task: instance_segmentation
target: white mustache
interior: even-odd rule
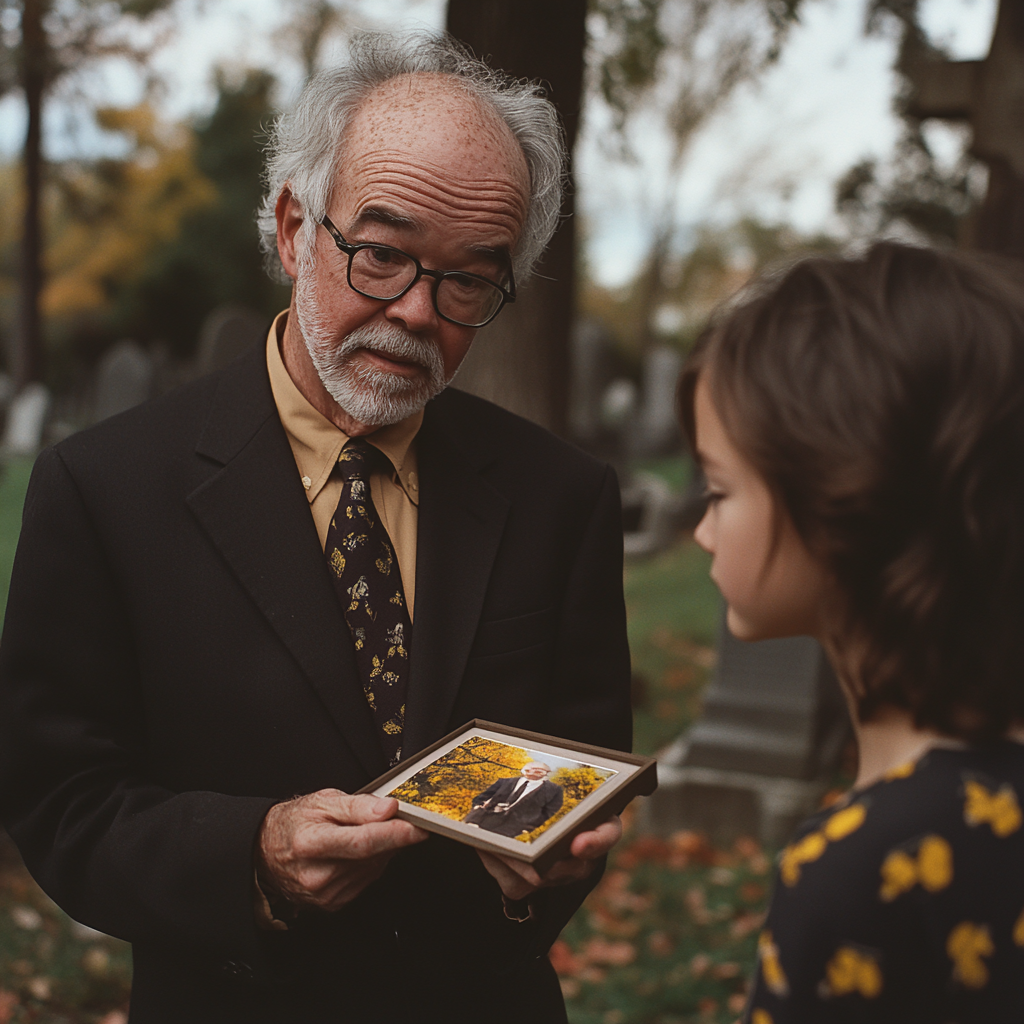
[[[338,347],[331,359],[337,365],[357,350],[363,349],[401,361],[414,363],[427,370],[432,379],[444,380],[444,369],[442,357],[436,344],[411,334],[395,324],[383,323],[375,323],[365,325],[351,332]]]

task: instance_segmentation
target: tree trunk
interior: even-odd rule
[[[42,108],[46,79],[46,40],[43,22],[48,0],[24,0],[22,23],[22,83],[26,99],[28,122],[23,157],[24,191],[25,203],[21,255],[20,304],[19,330],[11,367],[16,386],[19,390],[27,383],[40,379],[42,368],[41,322],[39,306],[43,280],[40,199],[43,166],[42,155]]]
[[[459,374],[456,384],[562,434],[566,431],[570,367],[570,336],[575,300],[575,242],[574,201],[571,184],[562,208],[563,219],[532,280],[519,283],[518,299],[480,333]],[[575,140],[580,114],[586,29],[587,0],[448,0],[447,30],[491,65],[515,77],[542,81],[563,120],[570,153]]]

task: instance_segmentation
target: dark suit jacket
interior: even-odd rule
[[[541,784],[519,799],[504,813],[493,810],[496,804],[513,799],[513,791],[521,776],[499,779],[474,799],[474,807],[491,801],[478,820],[479,827],[504,835],[514,837],[525,831],[531,831],[552,817],[562,806],[563,792],[561,787],[545,779]]]
[[[40,885],[76,919],[134,943],[133,1023],[162,1021],[454,1020],[479,994],[450,974],[473,978],[476,964],[517,963],[537,1020],[564,1012],[542,954],[586,893],[586,884],[542,893],[538,922],[514,923],[504,917],[498,889],[470,848],[436,837],[393,858],[384,877],[341,913],[303,919],[289,933],[261,933],[252,920],[253,847],[263,816],[274,802],[323,787],[357,790],[386,768],[359,682],[352,647],[289,446],[273,402],[261,350],[218,373],[67,439],[39,456],[28,493],[0,652],[0,815]],[[629,674],[621,580],[621,522],[613,471],[530,424],[473,397],[449,389],[428,406],[418,444],[421,490],[416,592],[404,749],[412,753],[473,717],[624,749],[630,745]]]

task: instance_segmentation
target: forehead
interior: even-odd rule
[[[408,221],[410,229],[426,231],[438,227],[480,237],[479,244],[511,248],[518,238],[528,207],[529,180],[525,159],[515,138],[496,112],[441,75],[414,74],[391,80],[369,95],[350,122],[335,186],[335,203],[341,205],[349,226],[361,220]]]

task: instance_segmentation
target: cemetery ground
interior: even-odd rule
[[[632,825],[636,815],[626,813],[627,835],[611,856],[605,877],[551,951],[574,1024],[725,1024],[736,1020],[741,1012],[769,888],[772,855],[748,838],[729,848],[715,848],[701,835],[683,831],[665,839],[638,833]],[[129,946],[73,923],[32,882],[9,844],[0,847],[0,1024],[125,1024],[131,971]],[[714,662],[713,638],[719,609],[717,593],[707,577],[708,559],[685,535],[667,552],[626,566],[626,592],[634,666],[635,750],[652,754],[683,731],[699,713],[702,692]],[[0,480],[0,599],[5,601],[31,459],[7,463]]]

